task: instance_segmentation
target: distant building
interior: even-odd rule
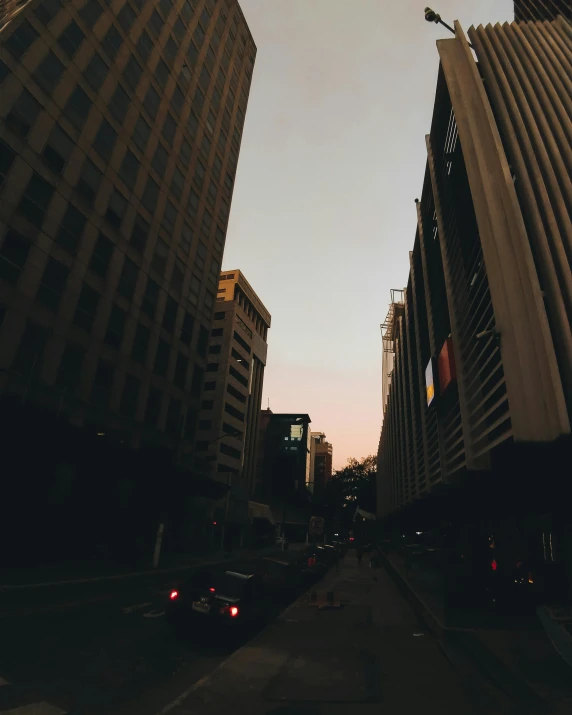
[[[242,521],[246,516],[246,504],[255,491],[259,421],[267,347],[266,339],[271,322],[271,316],[241,272],[234,270],[222,272],[220,276],[216,310],[209,340],[208,355],[197,436],[197,453],[208,459],[215,472],[215,478],[232,483],[233,511],[242,510]],[[237,512],[233,517],[240,519]]]
[[[514,10],[515,20],[519,22],[538,21],[552,21],[556,19],[558,15],[564,16],[568,21],[572,21],[572,0],[514,0]]]
[[[265,410],[262,420],[268,420],[264,436],[264,453],[261,477],[263,498],[265,502],[271,504],[277,522],[282,522],[286,513],[285,521],[291,523],[307,523],[307,515],[305,510],[309,503],[309,491],[307,486],[310,480],[310,417],[306,414],[268,414]]]
[[[327,442],[326,435],[322,432],[311,432],[310,472],[309,487],[314,496],[319,496],[323,491],[332,474],[332,463],[333,447],[331,443]]]

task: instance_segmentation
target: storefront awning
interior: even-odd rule
[[[276,524],[269,506],[267,505],[249,501],[248,504],[249,517],[252,518],[263,519],[269,521],[272,525]]]

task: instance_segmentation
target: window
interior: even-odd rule
[[[119,175],[132,192],[136,183],[140,165],[132,151],[127,150],[127,152],[123,158],[119,172]]]
[[[130,101],[129,97],[123,88],[119,85],[118,85],[111,99],[108,107],[112,115],[119,124],[123,124],[128,109],[130,105]]]
[[[128,34],[136,19],[136,14],[129,4],[130,3],[125,3],[125,4],[117,16],[119,23],[125,32],[127,34]]]
[[[155,248],[155,252],[152,261],[152,268],[158,272],[162,277],[164,276],[169,250],[168,244],[160,238],[158,238]]]
[[[91,399],[93,403],[102,406],[107,405],[109,399],[114,377],[114,366],[104,360],[100,360],[97,367],[92,387]]]
[[[248,380],[242,375],[233,367],[229,365],[229,374],[246,387],[248,387]]]
[[[56,124],[54,127],[43,151],[44,158],[52,170],[57,173],[61,173],[67,162],[74,148],[74,144],[67,134]]]
[[[145,154],[145,150],[151,133],[150,127],[141,115],[138,118],[133,131],[133,139],[136,145],[143,154]]]
[[[190,345],[192,340],[193,331],[194,325],[194,319],[190,313],[186,312],[183,321],[180,338],[181,342],[186,345]]]
[[[249,360],[240,354],[236,349],[232,348],[231,353],[232,356],[248,374],[249,368]]]
[[[206,371],[209,372],[218,372],[219,367],[219,363],[213,362],[207,364]]]
[[[212,283],[216,284],[219,278],[220,272],[220,265],[217,261],[213,259],[210,266],[210,274],[209,278]]]
[[[223,335],[223,328],[215,328],[211,330],[211,337],[219,337]]]
[[[211,79],[211,75],[206,66],[203,66],[199,78],[199,85],[203,90],[205,94],[208,92],[208,88],[210,84]]]
[[[219,446],[220,452],[228,456],[235,457],[233,458],[239,459],[241,456],[241,451],[237,449],[231,447],[221,442]]]
[[[34,74],[34,78],[37,83],[47,94],[51,94],[55,90],[64,71],[64,66],[51,50],[37,68]]]
[[[136,415],[140,385],[140,381],[132,375],[126,374],[120,408],[120,413],[133,419]]]
[[[181,15],[187,23],[193,18],[194,12],[193,8],[190,2],[187,0],[183,5],[181,9]]]
[[[119,280],[117,292],[129,300],[131,300],[133,296],[138,276],[138,267],[130,258],[126,257]]]
[[[170,113],[167,113],[163,126],[162,133],[163,136],[170,146],[172,147],[176,131],[177,126],[176,122]]]
[[[182,227],[180,239],[180,248],[187,257],[189,255],[191,250],[192,244],[193,235],[190,226],[185,222]]]
[[[41,228],[45,214],[54,192],[54,187],[46,181],[38,174],[34,173],[31,178],[21,199],[18,208],[18,212],[26,218],[27,220],[38,228]]]
[[[96,315],[100,297],[99,293],[84,282],[80,296],[78,300],[73,321],[74,323],[88,332],[90,332]]]
[[[163,316],[163,320],[162,324],[164,329],[171,333],[174,332],[177,315],[178,305],[177,301],[171,296],[167,296],[167,299]]]
[[[151,16],[149,23],[149,28],[152,34],[157,38],[162,30],[164,23],[159,13],[155,10]]]
[[[246,403],[247,397],[242,393],[231,385],[229,385],[231,384],[227,385],[227,392],[236,399],[242,403]]]
[[[134,92],[137,90],[142,73],[142,67],[133,55],[132,55],[124,69],[123,74],[124,79],[128,87]]]
[[[107,76],[109,69],[107,65],[98,53],[95,53],[85,71],[84,74],[85,79],[92,89],[97,93],[103,84]]]
[[[142,204],[152,215],[156,208],[159,195],[159,188],[157,183],[149,176],[143,193]]]
[[[167,200],[164,211],[164,214],[161,222],[163,227],[168,234],[172,234],[174,231],[175,225],[177,218],[177,212],[174,205],[171,201]]]
[[[202,186],[205,174],[205,168],[203,164],[198,160],[195,169],[194,180],[200,190]]]
[[[50,257],[46,265],[36,297],[37,300],[56,314],[58,311],[61,298],[64,291],[69,273],[69,269],[65,266],[54,259]]]
[[[5,119],[6,124],[18,135],[22,138],[26,138],[35,122],[41,110],[41,106],[27,90],[23,90]]]
[[[5,235],[4,240],[0,247],[0,278],[12,284],[16,284],[23,269],[30,249],[30,242],[25,238],[14,230],[9,229]]]
[[[180,200],[181,198],[184,185],[184,177],[181,171],[176,167],[174,169],[171,185],[171,190],[175,197]]]
[[[243,422],[245,418],[245,414],[228,403],[225,403],[225,411],[239,421]]]
[[[194,39],[195,43],[199,49],[200,49],[203,43],[205,36],[204,30],[202,29],[200,25],[197,25],[196,30],[195,28]]]
[[[152,278],[148,278],[146,287],[141,306],[141,311],[145,313],[154,320],[159,294],[159,286]]]
[[[44,2],[37,6],[34,13],[39,20],[43,24],[47,26],[57,14],[61,8],[60,0],[44,0]],[[97,15],[95,19],[97,19]]]
[[[170,348],[168,343],[160,338],[157,348],[153,370],[154,373],[161,377],[166,377],[170,353]]]
[[[7,40],[3,40],[3,45],[12,55],[18,62],[21,59],[28,49],[38,36],[38,34],[27,20],[24,20],[14,31]]]
[[[34,323],[28,322],[24,331],[13,366],[18,372],[28,376],[41,364],[41,360],[48,337],[48,330],[45,328]]]
[[[61,223],[60,228],[56,236],[56,243],[66,250],[70,255],[75,255],[86,223],[86,217],[72,204],[69,203]]]
[[[186,378],[188,370],[189,360],[183,353],[178,353],[175,368],[173,381],[176,386],[185,391],[186,385]]]
[[[88,0],[88,1],[79,12],[79,15],[89,28],[92,28],[95,23],[102,13],[103,9],[97,0]]]
[[[241,337],[236,331],[234,331],[233,336],[237,343],[250,355],[251,353],[251,349],[249,345]],[[252,337],[252,333],[250,330],[250,337]]]
[[[203,213],[202,222],[202,230],[204,235],[207,236],[209,235],[212,224],[212,215],[209,211],[205,209]]]
[[[203,400],[201,403],[201,409],[204,410],[212,410],[214,406],[214,400]],[[205,388],[206,390],[206,386],[205,384]]]
[[[211,429],[212,425],[212,421],[210,420],[199,420],[198,425],[198,430],[202,431],[209,430]]]
[[[149,230],[149,224],[137,213],[134,223],[130,240],[131,245],[140,253],[143,255],[148,238]]]
[[[105,277],[113,254],[114,245],[104,234],[100,232],[93,251],[89,265],[89,267],[93,272],[102,277]]]
[[[196,262],[197,266],[202,270],[205,265],[205,259],[207,251],[207,248],[203,241],[199,241],[197,249]]]
[[[211,135],[213,134],[216,121],[212,111],[209,111],[206,121],[206,127],[209,134]]]
[[[60,361],[56,382],[58,386],[70,389],[77,387],[80,381],[81,372],[85,355],[82,349],[68,344],[65,348]]]
[[[119,230],[126,213],[128,204],[127,200],[115,189],[114,189],[111,195],[106,213],[106,219],[113,227]]]
[[[144,61],[146,63],[153,49],[153,43],[146,31],[143,31],[137,43],[137,50],[139,54]]]
[[[131,356],[133,360],[140,364],[144,364],[146,359],[150,337],[150,330],[142,324],[138,324],[134,338],[132,348]]]
[[[102,159],[107,163],[110,161],[117,138],[117,133],[106,119],[103,119],[93,143],[93,147]]]
[[[191,70],[190,70],[188,65],[184,64],[181,68],[180,75],[179,73],[178,83],[187,87],[190,83],[192,76]]]
[[[223,247],[225,239],[225,234],[223,230],[217,225],[215,233],[215,239],[214,244],[216,249],[220,252],[222,252]]]
[[[101,42],[102,46],[111,60],[114,60],[123,42],[122,36],[116,27],[112,25]]]
[[[173,31],[179,43],[183,41],[186,33],[186,29],[184,24],[179,17],[178,17],[174,24]]]
[[[190,393],[192,397],[196,398],[200,397],[202,385],[203,381],[204,371],[199,365],[195,365],[193,370],[193,374]]]
[[[160,99],[158,94],[154,88],[151,85],[148,90],[145,98],[143,103],[145,108],[148,112],[151,118],[155,119],[159,108],[160,103]]]
[[[173,398],[171,398],[166,419],[166,431],[172,434],[178,434],[181,427],[181,401]]]
[[[206,355],[209,335],[209,331],[205,327],[201,325],[199,331],[199,335],[197,343],[197,351],[199,355],[204,356]]]
[[[184,104],[184,96],[180,88],[176,86],[171,99],[171,103],[174,109],[176,114],[180,115]]]
[[[180,295],[183,286],[184,276],[184,272],[185,268],[183,262],[176,256],[170,283],[173,290]]]
[[[204,103],[205,99],[204,95],[198,87],[197,87],[192,103],[192,108],[196,115],[200,117]]]
[[[211,146],[211,142],[209,138],[208,138],[206,134],[204,134],[201,143],[201,154],[206,158],[204,159],[208,159],[210,152]]]
[[[198,120],[196,116],[193,112],[190,112],[189,117],[187,121],[187,128],[190,135],[193,140],[196,135],[198,127]]]
[[[62,49],[68,56],[69,58],[73,58],[85,38],[85,35],[75,21],[72,21],[62,33],[58,39],[58,43]]]
[[[225,317],[225,312],[216,312],[214,315],[214,320],[223,320]]]
[[[157,388],[150,387],[147,399],[144,420],[145,424],[151,427],[155,427],[156,426],[160,416],[162,397],[161,393]]]
[[[122,342],[126,320],[126,313],[120,308],[113,303],[108,322],[106,334],[103,341],[108,345],[119,350]]]
[[[162,144],[158,144],[155,154],[152,161],[152,165],[153,167],[161,177],[164,176],[168,160],[168,155],[167,151]]]
[[[165,62],[161,59],[159,59],[154,72],[156,79],[160,87],[165,87],[169,78],[170,73],[168,68]]]
[[[63,113],[77,130],[81,132],[90,110],[92,103],[87,94],[78,85],[71,94],[64,108]]]
[[[229,434],[233,436],[238,438],[242,438],[243,436],[243,432],[225,422],[223,422],[223,424],[222,429],[224,433]]]
[[[221,345],[211,345],[210,347],[209,345],[208,353],[211,354],[220,354],[221,352]]]
[[[204,385],[204,390],[207,391],[212,391],[216,389],[216,381],[206,381]]]

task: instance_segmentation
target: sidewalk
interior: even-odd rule
[[[487,616],[469,611],[465,613],[445,613],[442,590],[418,569],[405,570],[405,560],[396,554],[381,554],[393,577],[415,609],[432,630],[441,638],[445,648],[464,651],[485,674],[513,701],[536,712],[572,712],[572,670],[554,648],[538,619],[534,616],[523,618],[517,615],[505,618]]]
[[[421,626],[416,616],[384,569],[371,569],[365,563],[360,569],[351,553],[315,589],[321,592],[334,591],[334,600],[342,602],[342,608],[318,609],[312,606],[307,594],[289,607],[276,622],[225,661],[211,676],[200,681],[160,710],[157,715],[224,715],[229,712],[247,715],[321,715],[404,715],[421,712],[425,715],[502,715],[495,702],[488,700],[484,710],[478,708],[466,692],[459,677],[429,632]]]

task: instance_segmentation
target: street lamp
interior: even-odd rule
[[[424,11],[425,13],[425,20],[428,22],[433,22],[436,24],[441,24],[452,33],[455,34],[455,30],[449,25],[442,20],[440,15],[427,6]],[[472,43],[468,43],[470,48],[473,49]]]

